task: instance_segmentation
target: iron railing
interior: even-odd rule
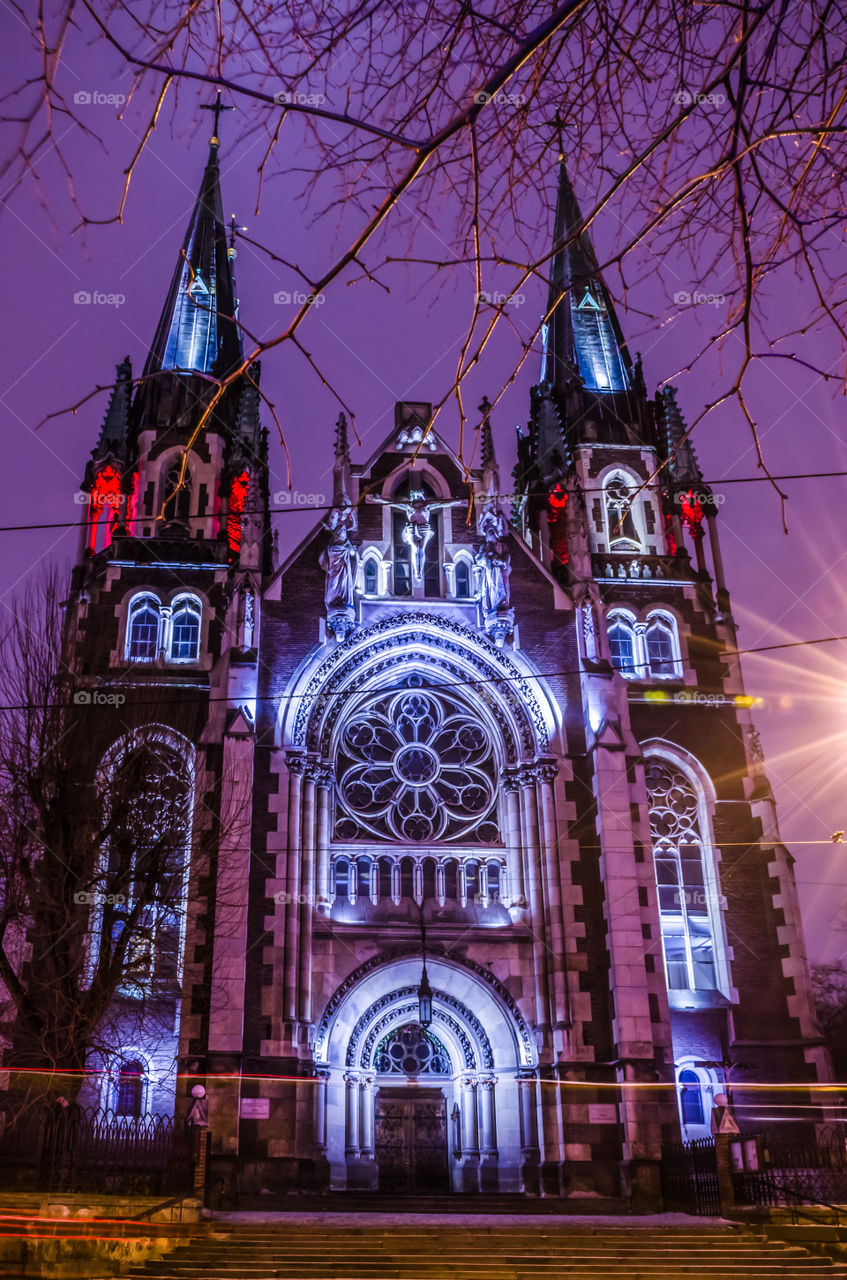
[[[0,1139],[0,1178],[6,1187],[68,1192],[93,1191],[143,1195],[165,1195],[190,1190],[192,1173],[191,1151],[183,1130],[169,1116],[155,1115],[132,1117],[70,1105],[31,1109],[18,1116],[7,1116]]]

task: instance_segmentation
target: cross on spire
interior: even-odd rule
[[[214,104],[201,104],[201,109],[205,109],[214,112],[214,129],[212,138],[210,140],[210,145],[219,146],[219,141],[218,132],[220,115],[225,111],[232,111],[236,109],[234,105],[226,105],[222,104],[221,95],[221,90],[218,88]]]
[[[229,245],[230,253],[234,256],[236,241],[237,232],[243,232],[247,230],[246,226],[237,224],[237,219],[234,213],[231,216],[230,224]]]
[[[565,160],[563,131],[565,126],[558,108],[557,107],[554,118],[549,124],[555,129],[559,150],[558,159],[561,164]]]

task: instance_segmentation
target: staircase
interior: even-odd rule
[[[554,1225],[547,1220],[531,1225],[394,1225],[386,1215],[381,1224],[363,1226],[335,1218],[300,1226],[284,1222],[249,1225],[214,1224],[207,1237],[175,1250],[166,1260],[131,1269],[127,1274],[142,1280],[540,1280],[678,1280],[784,1280],[816,1277],[820,1280],[846,1280],[847,1267],[810,1254],[804,1249],[730,1226]]]

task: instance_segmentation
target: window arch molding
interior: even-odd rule
[[[132,594],[126,602],[124,612],[125,620],[125,632],[123,648],[124,660],[130,662],[154,662],[162,648],[163,629],[162,602],[157,594],[149,590],[142,590]]]
[[[182,856],[182,878],[179,894],[178,936],[176,940],[176,982],[182,984],[187,913],[185,906],[187,900],[191,867],[196,773],[194,745],[179,732],[160,722],[151,722],[120,736],[104,753],[97,771],[96,786],[101,803],[106,804],[121,765],[135,752],[141,749],[150,749],[181,774],[187,793],[187,819]],[[87,979],[91,980],[94,970],[96,953],[104,921],[104,895],[95,893],[89,923]],[[101,845],[95,883],[103,883],[108,870],[109,849]]]
[[[470,551],[463,548],[454,552],[451,560],[444,563],[444,570],[447,581],[449,596],[455,599],[466,600],[473,600],[477,593],[476,588],[474,560]]]
[[[680,679],[683,674],[683,665],[678,620],[672,612],[664,607],[649,610],[644,620],[644,655],[646,670],[652,679]],[[653,644],[651,638],[651,632],[661,631],[667,639],[664,644]]]
[[[106,1063],[100,1093],[100,1103],[102,1111],[110,1111],[116,1116],[130,1118],[134,1115],[141,1117],[150,1116],[152,1109],[152,1089],[157,1082],[152,1071],[152,1059],[149,1053],[135,1045],[129,1045],[111,1053]],[[121,1079],[124,1069],[136,1061],[142,1068],[140,1079],[140,1105],[137,1112],[121,1109]]]
[[[198,595],[192,592],[180,592],[173,597],[167,607],[164,631],[164,650],[168,661],[178,663],[193,663],[199,660],[202,642],[204,615],[203,602]]]
[[[357,584],[366,596],[382,596],[387,593],[391,562],[386,561],[378,548],[371,546],[362,552],[358,573],[358,579]]]
[[[646,526],[644,510],[643,480],[619,465],[614,465],[598,478],[602,493],[603,533],[608,551],[638,555],[644,553],[647,547]]]
[[[605,616],[612,663],[625,678],[636,680],[681,680],[684,673],[678,619],[667,607],[651,609],[641,621],[635,613],[623,606],[612,606]]]
[[[734,995],[729,966],[729,952],[723,915],[725,901],[721,892],[719,874],[720,851],[714,845],[714,816],[716,796],[711,778],[697,759],[684,749],[662,739],[651,739],[642,744],[645,770],[652,761],[663,764],[682,775],[696,798],[696,832],[701,842],[700,865],[702,869],[702,886],[681,884],[670,894],[669,911],[662,911],[660,902],[660,921],[663,949],[667,957],[666,941],[681,936],[678,930],[681,926],[687,939],[693,919],[707,920],[713,949],[714,979],[712,984],[699,987],[671,980],[667,963],[666,968],[670,991],[711,990],[732,999]],[[655,870],[657,836],[654,830],[653,818],[654,808],[648,787],[648,810],[651,816],[651,835]],[[690,920],[679,899],[693,894],[695,910]],[[696,900],[701,892],[705,902]],[[663,891],[659,885],[659,898]]]
[[[638,623],[635,614],[629,610],[621,607],[614,607],[606,614],[606,627],[612,663],[625,679],[639,679],[643,674],[643,658],[637,632]]]
[[[695,1138],[708,1135],[710,1131],[711,1114],[715,1095],[722,1092],[726,1087],[717,1070],[700,1064],[699,1060],[690,1055],[679,1060],[675,1065],[675,1076],[680,1122],[684,1137]]]

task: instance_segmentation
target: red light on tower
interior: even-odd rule
[[[112,529],[118,518],[122,501],[120,474],[113,465],[107,465],[96,474],[89,496],[89,520],[88,549],[90,554],[94,554],[97,549],[97,537],[101,519],[106,512],[106,518],[103,522],[103,548],[110,545],[112,534]]]
[[[242,534],[241,520],[250,481],[249,473],[245,471],[233,480],[230,491],[228,507],[227,524],[227,531],[229,546],[233,556],[238,555],[240,550]]]

